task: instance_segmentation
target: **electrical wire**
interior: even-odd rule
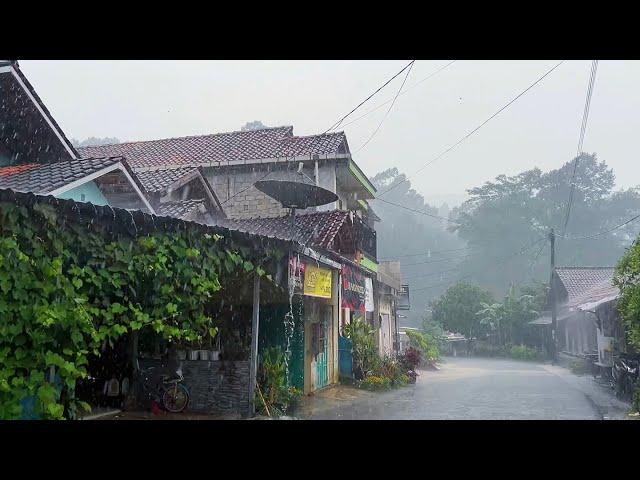
[[[400,93],[401,96],[407,93],[412,90],[420,84],[429,79],[435,76],[447,68],[451,65],[457,61],[455,59],[437,70],[426,77],[415,83]],[[393,101],[393,99],[388,99],[388,100],[378,105],[372,109],[360,116],[342,125],[342,128],[345,128],[350,125],[354,123],[376,111],[385,105]]]
[[[563,227],[563,236],[566,232],[566,230],[570,217],[571,207],[572,207],[575,188],[575,180],[578,164],[583,154],[582,148],[584,140],[589,113],[590,106],[596,75],[598,63],[597,59],[592,61],[591,72],[586,97],[581,126],[577,151],[570,183],[570,190]]]
[[[380,198],[376,198],[373,200],[382,202],[391,205],[410,211],[417,213],[434,218],[444,220],[451,223],[462,225],[461,222],[456,221],[445,217],[432,214],[419,210],[414,209],[403,205],[388,201]]]
[[[527,246],[525,246],[519,250],[508,256],[495,259],[495,264],[500,264],[505,262],[514,257],[522,254],[528,250],[534,247],[539,243],[546,240],[546,237],[540,237],[535,241]],[[475,272],[461,277],[444,282],[419,288],[413,290],[413,292],[425,290],[445,285],[450,285],[452,281],[458,282],[465,279],[469,278],[475,275]]]
[[[375,136],[391,111],[399,95],[407,80],[412,69],[413,65],[415,61],[413,61],[410,65],[409,69],[408,69],[406,74],[401,85],[393,99],[393,100],[387,111],[379,123],[377,127],[363,145],[358,148],[354,153],[354,154],[359,152],[364,149]]]
[[[392,77],[388,80],[380,87],[354,108],[348,113],[326,130],[321,134],[323,135],[326,133],[339,127],[342,122],[381,90],[408,68],[416,61],[413,60],[403,68]]]
[[[640,218],[640,214],[639,214],[622,223],[605,231],[603,231],[590,235],[579,236],[569,235],[561,235],[555,234],[555,237],[564,239],[575,240],[595,238],[612,232],[623,227],[632,222]]]
[[[564,62],[564,60],[558,63],[536,80],[530,85],[493,114],[451,146],[426,163],[412,174],[379,194],[377,198],[388,193],[390,191],[396,188],[407,181],[425,168],[441,158],[466,140],[478,131],[485,125],[501,113],[550,74]]]
[[[393,260],[398,258],[402,258],[418,256],[426,255],[430,254],[432,255],[436,254],[460,251],[470,249],[473,247],[464,247],[462,248],[445,250],[435,251],[428,250],[421,253],[410,254],[402,255],[391,257],[386,257],[379,259],[383,261],[386,260]]]

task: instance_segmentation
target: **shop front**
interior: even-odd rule
[[[275,346],[282,348],[288,358],[288,382],[308,394],[332,384],[338,382],[338,348],[339,290],[339,265],[325,258],[321,261],[302,254],[292,253],[289,259],[289,297],[283,300],[280,305],[272,304],[261,308],[260,350]]]

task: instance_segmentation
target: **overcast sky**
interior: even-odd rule
[[[293,125],[295,135],[322,133],[404,66],[405,61],[23,61],[19,64],[67,135],[80,140],[90,137],[117,137],[123,142],[239,130],[247,121],[259,120],[267,126]],[[388,109],[389,103],[344,129],[355,160],[370,177],[393,165],[410,175],[471,130],[555,65],[558,61],[458,61],[428,80],[413,86],[450,61],[420,61],[416,62],[405,84],[406,94],[401,95],[374,138],[361,151],[354,153],[371,135]],[[412,185],[428,199],[438,202],[450,194],[459,194],[502,173],[513,174],[536,166],[546,170],[557,167],[575,156],[591,61],[567,61],[463,144],[412,178]],[[637,146],[633,144],[640,132],[640,61],[600,61],[592,100],[584,151],[595,152],[613,168],[620,188],[640,185],[640,162],[636,161]],[[402,74],[344,122],[352,120],[393,97],[402,83]]]

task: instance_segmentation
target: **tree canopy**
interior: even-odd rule
[[[558,235],[556,243],[556,265],[613,265],[633,239],[638,226],[632,224],[595,239],[562,239],[562,234],[566,207],[574,165],[572,161],[566,163],[559,169],[543,173],[538,167],[513,176],[501,175],[479,187],[467,190],[471,198],[451,213],[460,224],[449,226],[471,249],[473,254],[462,261],[459,272],[497,293],[505,291],[510,284],[521,284],[536,280],[545,280],[549,274],[549,248],[545,238],[553,226]],[[633,216],[640,208],[640,192],[636,189],[614,191],[615,177],[613,171],[593,154],[582,154],[576,171],[574,199],[566,232],[566,236],[583,236],[599,232],[619,225]],[[511,253],[513,258],[503,260]]]
[[[398,259],[401,263],[403,280],[411,284],[411,310],[407,312],[409,324],[419,328],[428,301],[443,291],[447,287],[432,285],[441,283],[445,279],[441,271],[451,268],[456,263],[442,262],[453,256],[459,256],[465,244],[456,234],[448,231],[446,221],[409,211],[374,199],[371,205],[381,220],[376,226],[378,242],[378,259]],[[404,174],[400,173],[397,168],[392,168],[377,174],[371,181],[381,192],[398,184],[382,199],[433,215],[439,215],[438,209],[426,203],[425,198],[414,190]]]
[[[491,294],[477,286],[462,282],[460,282],[448,288],[442,296],[431,302],[432,316],[433,321],[440,323],[446,330],[462,334],[470,338],[478,335],[483,327],[480,323],[480,317],[476,314],[483,308],[483,304],[490,304],[493,300]]]

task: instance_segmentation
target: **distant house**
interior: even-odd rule
[[[150,213],[156,213],[144,195],[140,184],[135,178],[125,159],[120,156],[105,156],[82,159],[15,62],[3,61],[0,66],[0,187],[20,192],[50,195],[60,198],[130,209],[137,209]],[[128,202],[123,202],[106,187],[116,181],[120,186],[119,190],[129,195]]]
[[[619,294],[618,288],[613,285],[614,267],[556,267],[552,276],[552,286],[556,294],[557,328],[557,343],[560,350],[571,355],[598,354],[598,362],[604,366],[610,365],[613,339],[623,339],[624,333],[615,307]],[[548,312],[530,323],[548,327],[551,323],[551,316]]]

